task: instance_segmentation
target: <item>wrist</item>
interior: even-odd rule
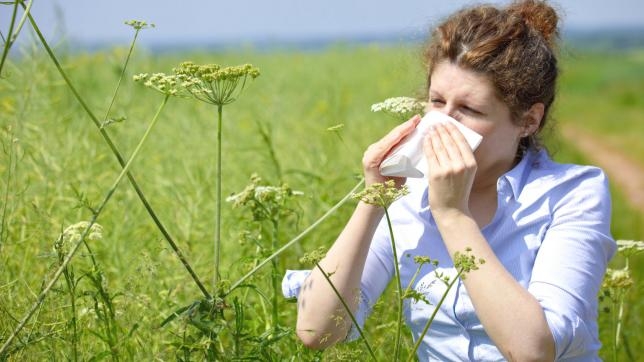
[[[473,219],[469,211],[456,208],[443,208],[433,209],[432,207],[431,212],[434,219],[437,224],[450,224],[464,220],[468,220]]]

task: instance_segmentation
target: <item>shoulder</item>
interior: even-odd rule
[[[586,197],[591,196],[604,198],[609,196],[609,189],[608,180],[605,173],[601,168],[594,166],[554,162],[545,152],[541,152],[534,157],[530,164],[530,168],[524,188],[523,192],[541,195],[548,194],[556,199],[565,199],[577,197]]]

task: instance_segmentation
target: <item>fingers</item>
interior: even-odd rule
[[[475,159],[471,148],[466,138],[455,125],[449,123],[445,124],[447,132],[451,135],[453,141],[454,146],[458,149],[459,154],[466,165],[470,165],[475,164]]]
[[[376,143],[377,147],[381,150],[385,150],[385,155],[392,148],[398,144],[402,139],[413,131],[421,120],[420,116],[416,115],[409,120],[399,125],[392,130],[384,137]]]
[[[439,124],[432,127],[425,138],[424,149],[428,164],[428,181],[430,186],[428,197],[432,210],[439,210],[456,209],[469,212],[468,200],[477,168],[477,164],[467,141],[455,125],[451,124]]]
[[[457,127],[449,123],[437,124],[431,127],[425,139],[424,147],[426,155],[430,168],[442,167],[457,168],[475,166],[475,160],[469,144]]]
[[[399,144],[401,140],[414,131],[422,117],[416,115],[409,120],[397,126],[381,139],[367,148],[363,155],[362,160],[366,185],[376,182],[383,182],[388,179],[393,179],[390,177],[385,177],[380,174],[379,167],[382,162],[392,148]],[[393,178],[399,186],[404,182],[404,178]]]
[[[421,120],[420,116],[416,115],[409,120],[399,125],[393,129],[385,136],[377,142],[368,147],[363,157],[363,164],[367,165],[368,164],[378,166],[390,150],[398,144],[402,139],[413,131]]]

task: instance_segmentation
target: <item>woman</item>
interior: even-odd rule
[[[484,5],[462,10],[451,16],[435,30],[427,49],[429,109],[447,114],[484,137],[474,154],[457,128],[449,124],[436,126],[425,135],[423,148],[428,164],[427,178],[420,181],[395,178],[397,187],[407,183],[410,193],[392,204],[388,211],[392,217],[402,285],[407,286],[417,268],[412,256],[426,255],[439,261],[439,270],[446,275],[456,275],[451,256],[468,248],[485,263],[462,279],[449,292],[418,352],[420,360],[598,361],[597,295],[606,267],[616,248],[610,233],[610,199],[606,178],[599,168],[553,163],[538,141],[555,96],[557,65],[553,49],[557,31],[558,14],[542,1],[519,1],[500,9]],[[393,255],[383,209],[360,202],[341,234],[320,263],[361,323],[394,275]],[[343,306],[318,270],[306,272],[288,272],[284,282],[285,292],[298,295],[297,332],[303,343],[312,348],[323,348],[346,338],[352,323],[337,323],[333,315],[344,315]],[[405,319],[417,339],[445,288],[430,268],[424,268],[412,286],[431,303],[405,301]],[[362,160],[366,185],[388,181],[378,171],[382,159],[420,122],[417,116],[399,126],[367,149]]]

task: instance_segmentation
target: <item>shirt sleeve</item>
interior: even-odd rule
[[[390,236],[388,226],[385,218],[383,217],[374,235],[361,277],[359,306],[356,319],[361,328],[364,326],[364,322],[371,313],[373,306],[377,301],[387,286],[394,274],[393,255]],[[346,340],[351,341],[356,339],[360,336],[354,324],[350,330]]]
[[[542,306],[555,342],[557,360],[578,358],[590,352],[596,353],[600,346],[597,334],[597,304],[598,294],[608,262],[616,251],[616,245],[610,234],[611,201],[606,178],[602,171],[596,168],[588,168],[572,180],[559,199],[553,200],[551,225],[547,230],[535,260],[529,290],[537,299]]]
[[[393,260],[389,232],[385,218],[382,219],[376,231],[372,240],[363,271],[360,287],[360,296],[358,308],[354,316],[358,324],[362,328],[366,319],[370,314],[374,305],[388,284],[394,273]],[[299,294],[301,287],[310,273],[310,270],[287,270],[282,281],[282,292],[285,298],[296,298]],[[346,341],[352,341],[359,338],[359,332],[353,324],[347,335]]]

